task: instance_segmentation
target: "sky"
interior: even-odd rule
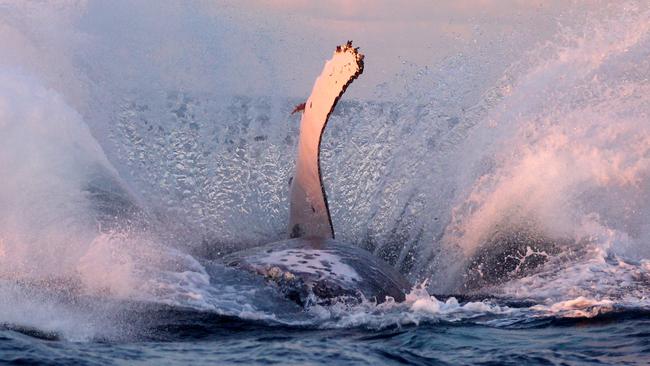
[[[476,75],[474,79],[497,79],[508,65],[537,43],[550,39],[556,32],[558,21],[573,3],[565,1],[533,0],[411,0],[407,1],[375,0],[346,1],[342,0],[261,0],[137,1],[63,0],[38,3],[0,0],[0,48],[8,58],[0,62],[32,66],[48,74],[45,79],[63,79],[68,89],[90,77],[95,84],[107,83],[127,90],[144,87],[250,95],[258,95],[303,98],[307,96],[324,63],[331,55],[336,45],[352,40],[366,56],[365,74],[347,91],[348,98],[379,99],[388,84],[392,94],[399,93],[417,72],[424,69],[445,69],[459,57],[466,58],[457,64],[486,63],[485,75]]]
[[[509,53],[517,49],[523,50],[553,35],[557,24],[556,18],[566,9],[569,2],[541,0],[464,0],[452,1],[412,0],[407,2],[386,0],[367,0],[351,1],[339,0],[319,1],[297,0],[252,0],[239,2],[206,2],[205,6],[213,17],[227,17],[247,26],[253,37],[266,34],[271,50],[268,55],[273,63],[286,65],[295,72],[286,74],[288,84],[286,92],[291,95],[305,94],[311,86],[303,80],[316,75],[335,44],[351,39],[366,55],[366,70],[363,85],[356,85],[351,94],[355,97],[373,97],[379,84],[398,78],[408,68],[436,67],[447,58],[460,54],[489,53],[491,58],[499,57],[498,52]],[[293,56],[289,58],[278,49],[283,48]]]

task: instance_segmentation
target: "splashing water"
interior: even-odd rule
[[[0,4],[0,53],[0,95],[0,322],[58,334],[68,339],[127,338],[156,321],[132,322],[155,305],[300,327],[333,328],[365,327],[376,329],[409,324],[459,322],[504,326],[546,317],[591,317],[625,308],[648,309],[650,292],[650,228],[645,221],[649,214],[650,123],[650,9],[637,3],[615,4],[565,22],[553,39],[534,45],[524,57],[512,50],[501,62],[485,48],[454,56],[396,77],[407,84],[399,100],[343,100],[333,114],[323,142],[324,177],[337,236],[371,251],[405,272],[416,286],[403,303],[392,302],[298,309],[260,281],[223,267],[215,260],[227,253],[285,237],[288,187],[299,124],[289,113],[301,100],[270,92],[236,88],[224,70],[232,59],[244,59],[249,69],[272,71],[282,66],[267,60],[263,46],[254,58],[237,48],[238,39],[212,39],[211,26],[223,33],[253,31],[176,2],[155,9],[122,3],[108,10],[97,2],[69,2],[59,5]],[[196,21],[196,28],[152,22],[136,27],[127,21],[151,11],[159,19],[174,13],[178,22]],[[280,83],[283,78],[239,75],[240,82],[265,79]],[[477,87],[482,68],[501,79],[485,77]]]
[[[463,148],[481,150],[477,161],[465,161],[474,171],[460,201],[453,209],[453,215],[442,240],[443,245],[455,247],[466,257],[470,257],[497,232],[524,228],[554,240],[565,238],[581,248],[595,246],[613,254],[619,254],[638,259],[647,257],[647,235],[643,221],[649,209],[644,204],[647,193],[648,154],[650,146],[648,123],[648,64],[646,60],[648,55],[648,12],[630,7],[618,11],[615,18],[598,23],[584,25],[586,37],[575,38],[575,29],[566,29],[554,44],[545,45],[530,55],[532,65],[513,82],[503,87],[503,100],[486,114],[483,124],[474,128]]]

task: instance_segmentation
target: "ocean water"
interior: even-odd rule
[[[463,47],[424,64],[404,60],[393,75],[385,71],[381,82],[355,89],[357,85],[379,79],[391,55],[374,54],[370,35],[365,74],[353,84],[332,115],[322,145],[323,173],[337,239],[366,249],[398,269],[413,285],[405,301],[298,307],[261,278],[222,265],[222,256],[285,238],[288,213],[288,185],[298,133],[298,117],[289,113],[303,99],[291,90],[309,87],[329,51],[329,41],[312,33],[314,45],[306,48],[290,41],[296,30],[269,20],[263,23],[255,12],[222,3],[148,3],[80,1],[26,3],[0,1],[0,362],[14,364],[474,364],[515,365],[650,364],[650,10],[645,2],[567,4],[551,11],[535,8],[530,14],[545,26],[531,31],[526,16],[513,14],[505,34],[494,14],[469,14],[468,38],[448,38]],[[286,42],[316,60],[294,63],[294,53],[287,54]]]
[[[208,314],[188,314],[181,311],[165,312],[184,324],[167,325],[155,339],[124,342],[64,342],[27,330],[2,332],[3,360],[16,364],[236,364],[383,364],[448,365],[595,364],[623,364],[640,365],[647,364],[648,350],[648,313],[632,312],[606,316],[596,319],[540,320],[517,326],[496,327],[472,321],[462,323],[439,321],[403,327],[378,330],[359,327],[344,329],[304,329],[293,327],[269,326]]]

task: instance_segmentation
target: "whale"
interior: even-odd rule
[[[294,109],[293,113],[302,111],[294,174],[290,181],[289,219],[286,239],[259,247],[232,253],[223,258],[225,265],[263,277],[269,285],[275,287],[288,299],[302,306],[329,305],[336,303],[357,304],[363,301],[385,302],[389,299],[400,302],[404,300],[410,284],[400,273],[386,262],[367,251],[354,245],[336,240],[320,165],[321,141],[330,116],[336,105],[350,84],[362,74],[364,67],[364,55],[349,42],[336,48],[332,58],[326,62],[321,73],[317,78],[307,101]]]

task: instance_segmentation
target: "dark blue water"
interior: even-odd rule
[[[622,311],[589,319],[565,319],[549,318],[523,322],[504,327],[481,325],[471,322],[437,322],[375,330],[362,327],[328,330],[266,325],[208,314],[170,312],[154,327],[139,339],[124,341],[95,340],[83,342],[74,342],[58,339],[56,334],[45,334],[29,329],[5,329],[0,332],[0,352],[2,361],[10,364],[95,365],[118,364],[360,364],[467,365],[595,365],[602,364],[647,365],[650,361],[650,313],[638,311]]]

